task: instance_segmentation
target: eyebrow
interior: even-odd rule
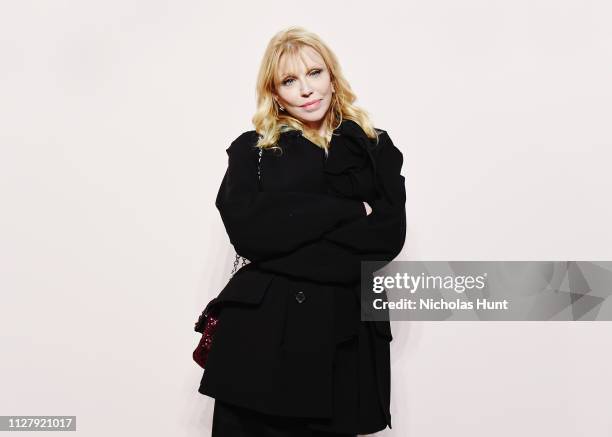
[[[279,77],[281,77],[280,81],[284,81],[286,79],[290,77],[294,77],[297,75],[293,72],[286,72],[288,73],[283,73],[285,74]],[[323,69],[323,67],[316,64],[315,64],[306,71],[310,71],[316,69]]]

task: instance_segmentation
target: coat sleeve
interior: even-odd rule
[[[326,233],[345,223],[364,217],[366,212],[362,202],[351,199],[342,199],[332,195],[301,192],[259,192],[257,171],[258,159],[257,150],[254,146],[257,134],[254,130],[240,135],[226,150],[228,157],[228,165],[216,198],[216,204],[231,242],[238,253],[253,262],[288,253],[309,242],[318,240]]]
[[[378,200],[372,202],[372,213],[325,233],[320,240],[306,244],[290,254],[258,263],[261,269],[296,277],[302,279],[310,279],[316,281],[336,283],[351,283],[359,280],[361,273],[361,261],[382,261],[382,267],[399,255],[404,245],[406,233],[406,219],[405,204],[406,200],[405,179],[400,173],[403,162],[402,153],[395,147],[387,134],[383,133],[380,139],[383,143],[377,161],[378,172],[385,192]]]
[[[380,261],[390,261],[399,254],[405,241],[406,229],[406,218],[405,205],[406,201],[405,180],[401,173],[403,162],[403,156],[401,152],[393,143],[387,132],[383,132],[380,136],[380,151],[377,157],[377,172],[384,192],[382,196],[375,200],[371,201],[372,212],[369,216],[364,215],[358,219],[326,234],[324,238],[358,254],[367,254],[376,253],[383,257]]]

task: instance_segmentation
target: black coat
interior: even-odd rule
[[[360,321],[360,260],[392,261],[400,252],[405,240],[405,179],[400,173],[404,158],[386,132],[379,129],[378,143],[368,138],[356,122],[344,120],[332,138],[329,156],[297,131],[283,132],[278,143],[284,151],[264,150],[261,161],[261,183],[258,187],[257,171],[258,151],[254,146],[259,135],[254,131],[244,132],[226,149],[230,160],[215,202],[236,252],[252,261],[237,272],[214,301],[222,306],[220,319],[199,390],[203,394],[268,414],[312,418],[311,427],[322,430],[368,434],[391,426],[389,407],[391,385],[389,343],[392,339],[389,321]],[[367,217],[362,201],[371,204],[373,212]]]

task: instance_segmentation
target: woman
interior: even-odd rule
[[[242,133],[228,148],[229,163],[215,202],[236,252],[251,261],[237,272],[216,299],[222,311],[198,392],[215,398],[212,436],[350,436],[373,433],[391,426],[389,343],[392,339],[389,322],[360,321],[360,261],[370,260],[390,261],[400,253],[405,240],[405,186],[401,170],[403,157],[386,132],[373,127],[365,111],[352,104],[356,98],[342,72],[334,53],[315,35],[297,26],[275,34],[266,49],[257,81],[257,111],[252,120],[256,129]]]

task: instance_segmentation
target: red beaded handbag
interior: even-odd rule
[[[211,348],[215,332],[218,326],[221,309],[217,302],[217,298],[213,298],[202,312],[195,324],[194,330],[202,334],[202,336],[192,355],[194,360],[200,367],[204,368]],[[233,276],[237,269],[240,256],[237,252],[231,274]],[[261,165],[262,148],[259,149],[258,174],[258,181],[261,181],[260,169]],[[246,265],[246,260],[243,256],[242,266]]]
[[[213,298],[207,305],[199,317],[195,325],[194,330],[202,334],[202,336],[192,355],[194,360],[200,367],[204,368],[211,348],[215,332],[218,326],[221,309],[217,304],[217,298]],[[232,276],[235,272],[239,261],[240,255],[236,254]],[[242,266],[246,265],[246,259],[243,258]]]
[[[200,316],[196,323],[195,330],[203,334],[196,348],[193,352],[193,358],[196,363],[203,368],[204,368],[212,343],[212,342],[218,321],[218,314],[214,313],[207,313],[206,309]]]

